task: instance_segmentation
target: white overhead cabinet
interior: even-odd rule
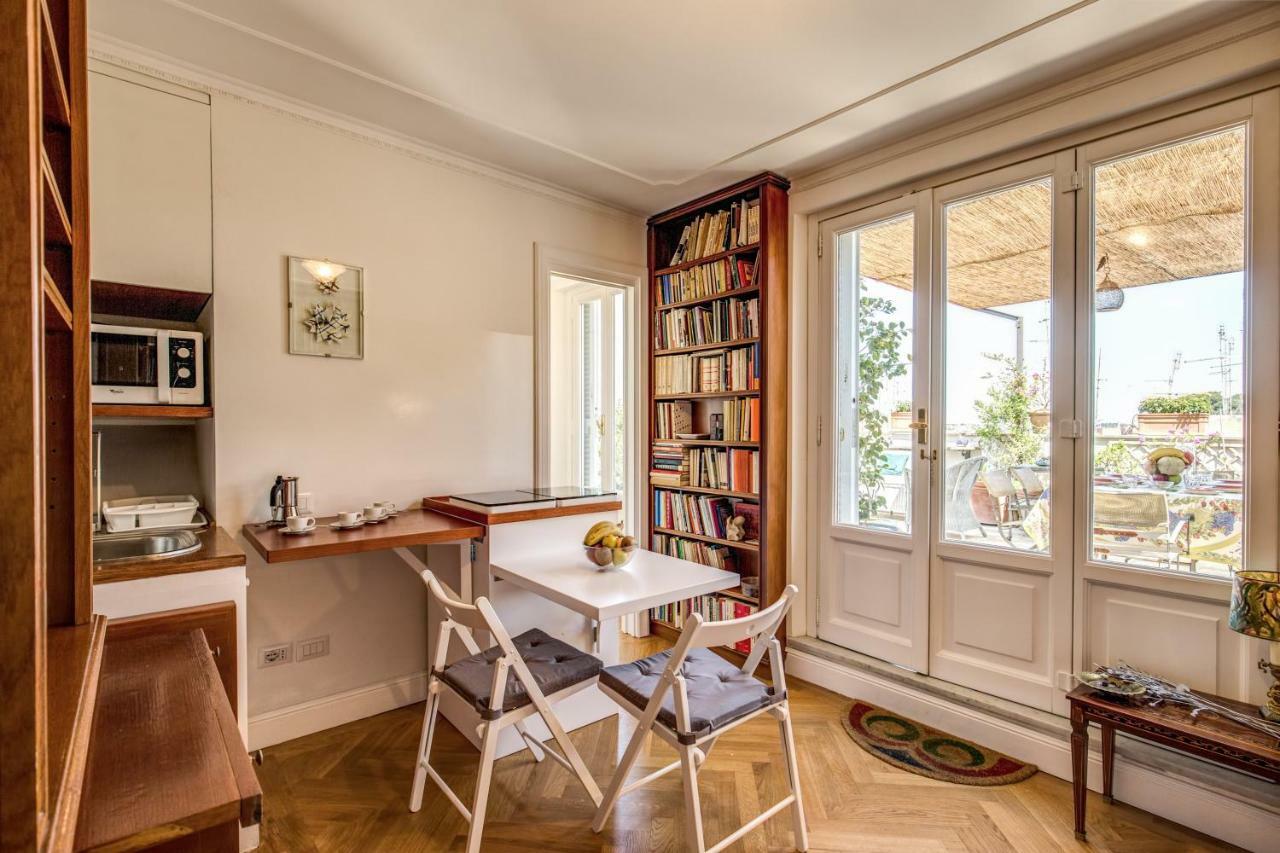
[[[94,232],[91,247],[91,279],[208,293],[212,292],[210,101],[206,94],[103,63],[92,63],[89,76],[89,141],[91,217]]]

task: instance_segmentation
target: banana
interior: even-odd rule
[[[1153,461],[1166,457],[1183,457],[1183,452],[1173,447],[1165,447],[1156,448],[1150,453],[1148,458]]]
[[[589,546],[596,545],[607,535],[618,532],[616,524],[609,521],[600,521],[593,525],[587,533],[583,541],[584,545]]]

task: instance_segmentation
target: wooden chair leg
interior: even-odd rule
[[[626,782],[626,778],[638,758],[638,754],[648,735],[648,729],[637,725],[625,752],[611,779],[602,801],[597,810],[592,823],[593,832],[600,833],[618,799]]]
[[[541,762],[545,757],[545,753],[537,744],[537,739],[528,732],[527,727],[523,721],[514,724],[515,729],[522,737],[526,746],[533,755],[535,762]]]
[[[686,826],[687,848],[698,853],[705,851],[700,803],[697,781],[697,763],[693,747],[685,746],[680,749],[680,755],[686,810]]]
[[[427,774],[426,766],[428,762],[439,703],[438,691],[432,689],[433,685],[429,683],[427,700],[424,712],[423,723],[410,799],[410,812],[417,812],[421,808]]]
[[[792,808],[794,839],[797,850],[804,851],[808,850],[807,826],[802,803],[799,771],[791,718],[789,711],[789,702],[783,706],[784,715],[778,720],[786,762],[790,789],[795,798]]]
[[[478,853],[484,826],[485,814],[494,765],[499,731],[499,727],[493,723],[484,723],[478,772],[466,848],[467,853]]]
[[[545,724],[560,747],[563,755],[570,763],[575,774],[588,793],[594,804],[599,806],[603,798],[600,789],[568,735],[552,711],[548,708],[545,712],[540,708],[540,712]]]

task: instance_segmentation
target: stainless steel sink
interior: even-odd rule
[[[95,564],[111,563],[126,560],[160,560],[192,553],[201,547],[200,539],[191,530],[143,533],[95,539],[93,543],[93,559]]]

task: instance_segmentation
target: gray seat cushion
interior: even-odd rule
[[[536,683],[545,696],[598,676],[603,665],[599,659],[537,629],[532,629],[513,638],[514,647],[528,665]],[[490,703],[494,662],[503,655],[502,648],[495,646],[477,654],[461,659],[446,667],[438,676],[485,715]],[[529,704],[531,700],[523,683],[509,669],[501,707],[506,711],[511,711]]]
[[[752,712],[781,700],[782,696],[774,696],[769,687],[708,649],[695,649],[689,652],[681,668],[689,701],[691,731],[683,734],[677,728],[674,706],[674,690],[668,692],[659,711],[658,721],[678,734],[701,735],[727,725]],[[671,654],[669,650],[633,662],[604,668],[600,676],[600,682],[638,708],[643,709],[658,686]]]

